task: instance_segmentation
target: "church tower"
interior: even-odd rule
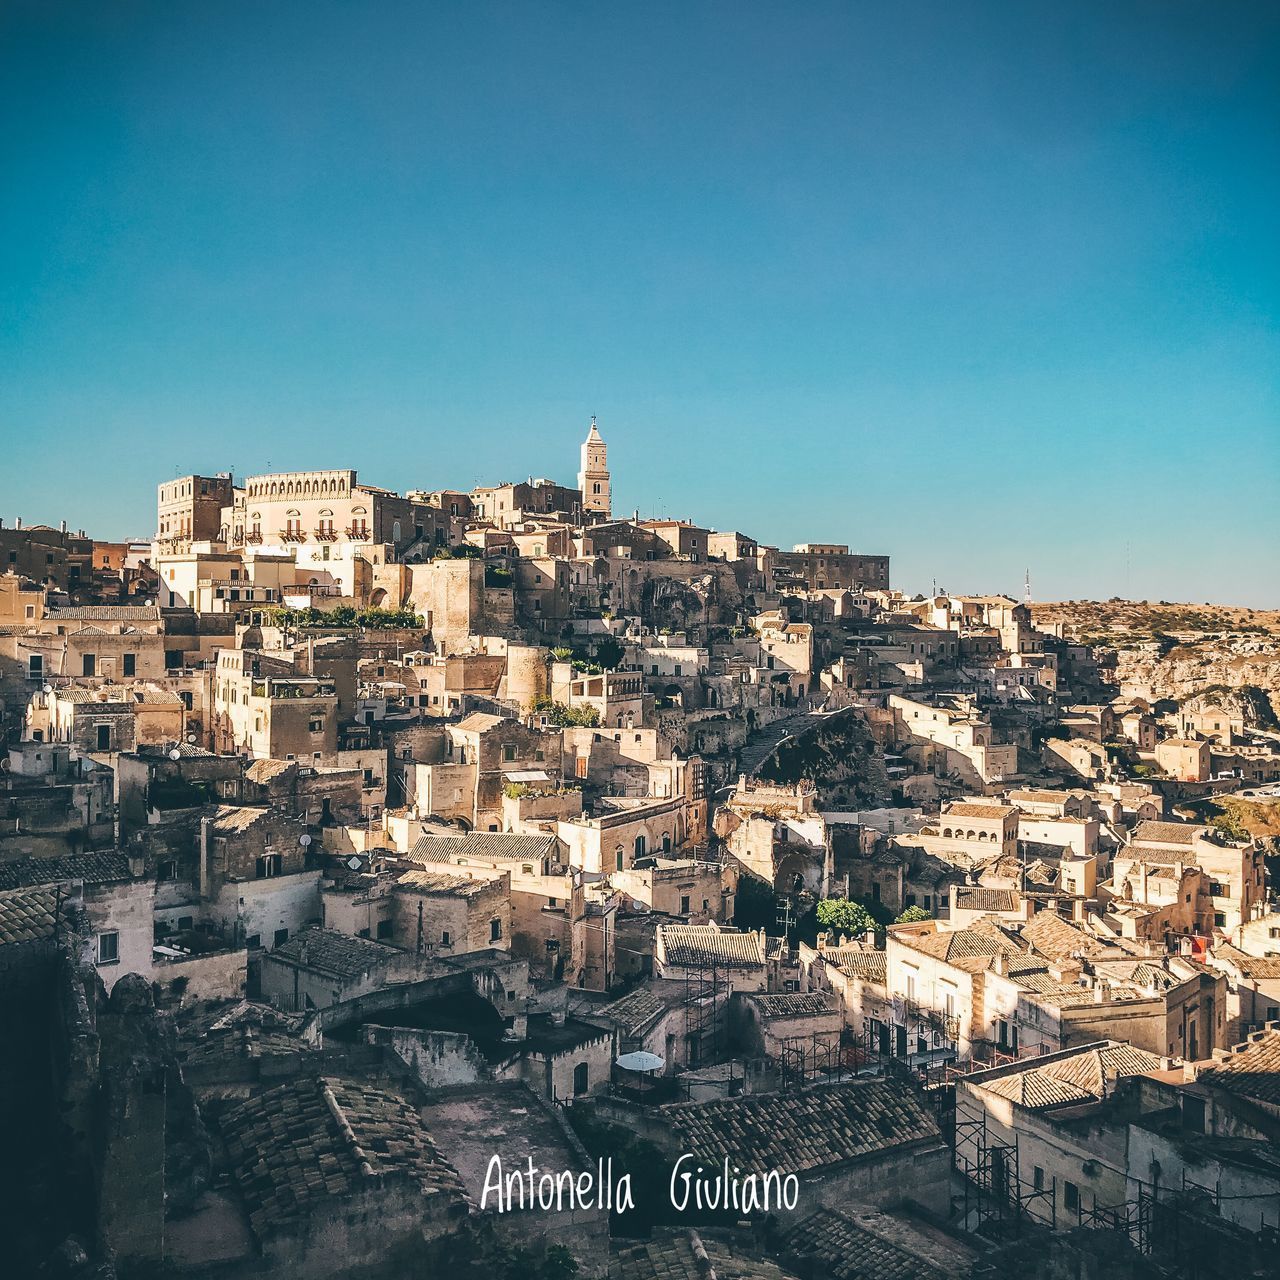
[[[578,484],[583,496],[583,511],[599,513],[606,521],[611,516],[610,477],[607,464],[607,447],[597,429],[595,416],[593,416],[589,433],[581,448],[581,463],[578,479]]]

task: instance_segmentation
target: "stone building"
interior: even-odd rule
[[[607,460],[607,446],[598,430],[594,415],[589,432],[581,447],[581,462],[578,477],[578,488],[582,497],[583,513],[593,513],[596,519],[609,521],[611,513],[611,483]]]
[[[807,543],[796,545],[791,552],[776,552],[773,557],[775,568],[798,578],[809,591],[838,588],[860,591],[889,590],[889,556],[852,554],[846,544],[825,544]]]
[[[467,1202],[459,1175],[441,1154],[414,1106],[403,1097],[370,1084],[337,1077],[305,1078],[267,1090],[228,1110],[220,1119],[234,1175],[267,1276],[308,1280],[347,1271],[352,1260],[431,1259],[431,1243],[458,1232],[467,1216]]]
[[[157,487],[157,517],[155,541],[157,548],[173,551],[195,542],[226,542],[230,533],[224,522],[224,509],[233,505],[234,481],[228,472],[211,477],[191,475],[164,482]]]

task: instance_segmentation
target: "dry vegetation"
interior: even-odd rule
[[[1038,624],[1065,622],[1068,637],[1088,643],[1124,649],[1148,643],[1161,643],[1167,650],[1177,645],[1193,644],[1235,636],[1280,637],[1280,610],[1256,610],[1222,605],[1118,600],[1103,601],[1071,601],[1033,604],[1033,617]]]

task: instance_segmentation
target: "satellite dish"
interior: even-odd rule
[[[181,752],[176,747],[168,753],[169,759],[175,762],[181,760]]]
[[[361,859],[357,856],[353,856],[347,860],[347,865],[350,870],[357,871],[363,866]]]
[[[42,687],[42,691],[47,694],[53,692],[53,687],[50,683],[45,683]]]
[[[195,745],[197,741],[197,735],[193,733],[187,735],[187,742],[192,745]]]
[[[304,848],[308,846],[312,843],[312,837],[308,834],[304,833],[299,838],[298,843]]]

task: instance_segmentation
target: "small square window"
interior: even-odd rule
[[[113,964],[119,962],[119,936],[117,931],[100,933],[97,937],[97,964]]]

